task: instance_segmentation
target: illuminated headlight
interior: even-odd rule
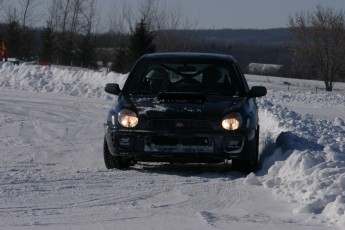
[[[127,109],[122,109],[118,114],[118,120],[120,124],[124,127],[128,128],[132,128],[136,126],[138,123],[138,118],[136,114],[132,111]]]
[[[241,126],[242,122],[242,118],[240,114],[241,113],[228,113],[224,118],[222,122],[222,127],[227,130],[235,130],[239,128]]]

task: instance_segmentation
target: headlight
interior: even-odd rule
[[[227,130],[235,130],[239,128],[241,126],[242,122],[242,118],[240,114],[241,113],[228,113],[224,118],[222,122],[222,127]]]
[[[127,109],[122,109],[118,114],[118,120],[120,124],[124,127],[128,128],[132,128],[136,126],[138,123],[138,118],[136,114],[132,111]]]

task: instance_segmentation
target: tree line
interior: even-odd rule
[[[38,28],[34,26],[42,19],[34,9],[43,2],[36,0],[21,0],[20,9],[13,7],[3,8],[6,20],[0,28],[2,36],[6,43],[9,55],[15,57],[25,60],[32,60],[39,59],[64,65],[76,65],[90,67],[95,67],[97,59],[93,39],[93,29],[96,24],[95,0],[53,0],[48,8],[44,28]],[[3,0],[1,4],[5,4]]]
[[[172,8],[168,8],[166,3],[159,0],[144,0],[140,2],[137,14],[126,1],[114,1],[113,10],[111,15],[109,15],[109,29],[105,32],[99,32],[100,20],[100,12],[97,6],[97,0],[52,0],[48,1],[38,0],[15,0],[20,3],[17,5],[12,4],[12,0],[0,0],[0,10],[5,19],[0,26],[0,32],[7,45],[8,51],[10,56],[28,60],[39,59],[52,62],[63,65],[73,65],[94,68],[97,61],[109,62],[113,60],[116,51],[128,45],[128,38],[135,29],[136,26],[142,19],[149,30],[157,32],[154,37],[157,50],[172,50],[177,42],[173,39],[173,34],[165,33],[160,33],[157,35],[159,31],[167,30],[186,29],[192,28],[192,23],[183,17],[183,11],[182,6],[178,4]],[[35,11],[40,4],[48,4],[44,16],[42,13]],[[97,39],[107,38],[110,43],[104,44]],[[37,24],[42,24],[42,19],[44,22],[43,28],[38,28]]]
[[[112,71],[127,73],[140,55],[150,52],[181,51],[210,52],[232,54],[237,60],[244,70],[252,62],[283,65],[283,70],[278,74],[281,76],[324,80],[326,90],[331,91],[335,81],[345,81],[345,62],[343,62],[345,54],[345,20],[343,11],[337,11],[321,6],[317,6],[315,11],[297,13],[288,19],[288,32],[291,39],[284,43],[275,43],[269,42],[261,43],[224,40],[211,40],[205,35],[204,39],[200,34],[206,31],[195,30],[197,22],[184,17],[183,6],[178,5],[170,9],[162,0],[141,0],[136,13],[126,1],[121,3],[114,2],[113,12],[109,17],[109,29],[105,32],[99,32],[99,12],[97,8],[97,0],[51,0],[47,10],[43,29],[35,26],[42,16],[37,14],[34,10],[43,0],[21,0],[21,8],[9,7],[4,7],[7,0],[0,0],[0,8],[6,19],[0,26],[0,33],[5,41],[10,56],[28,60],[39,59],[61,65],[70,65],[91,68],[98,68],[97,62],[112,63]]]

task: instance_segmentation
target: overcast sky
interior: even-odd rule
[[[345,0],[182,0],[161,0],[171,4],[180,3],[184,8],[184,12],[190,15],[192,19],[196,21],[198,28],[214,29],[229,28],[252,28],[256,29],[269,28],[286,27],[289,16],[302,11],[315,11],[316,5],[320,4],[338,10],[345,10]],[[114,4],[113,1],[118,2],[122,0],[99,0],[99,6],[104,14],[108,14]],[[137,5],[140,0],[127,0],[127,2],[131,2],[134,6]]]
[[[263,29],[270,28],[287,27],[288,18],[296,13],[303,12],[313,12],[318,4],[338,10],[345,10],[345,0],[158,0],[162,5],[166,4],[167,8],[171,9],[175,9],[177,5],[181,6],[184,19],[188,18],[188,21],[194,25],[188,28],[193,29],[221,29],[225,28],[240,29]],[[109,16],[112,11],[116,11],[115,6],[121,7],[122,3],[130,4],[134,12],[139,3],[145,0],[96,0],[101,16],[101,22],[99,26],[100,31],[109,29]],[[39,4],[37,11],[44,14],[49,7],[51,0],[36,0]],[[16,6],[20,8],[20,4],[23,0],[5,0],[7,6]],[[44,18],[39,26],[44,26],[45,20]],[[136,19],[139,20],[138,14]]]

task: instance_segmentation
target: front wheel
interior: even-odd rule
[[[113,168],[120,169],[125,169],[129,168],[130,164],[130,161],[127,159],[122,158],[124,157],[118,156],[114,156],[110,153],[106,139],[105,137],[104,139],[103,152],[105,165],[107,169],[115,169]]]

